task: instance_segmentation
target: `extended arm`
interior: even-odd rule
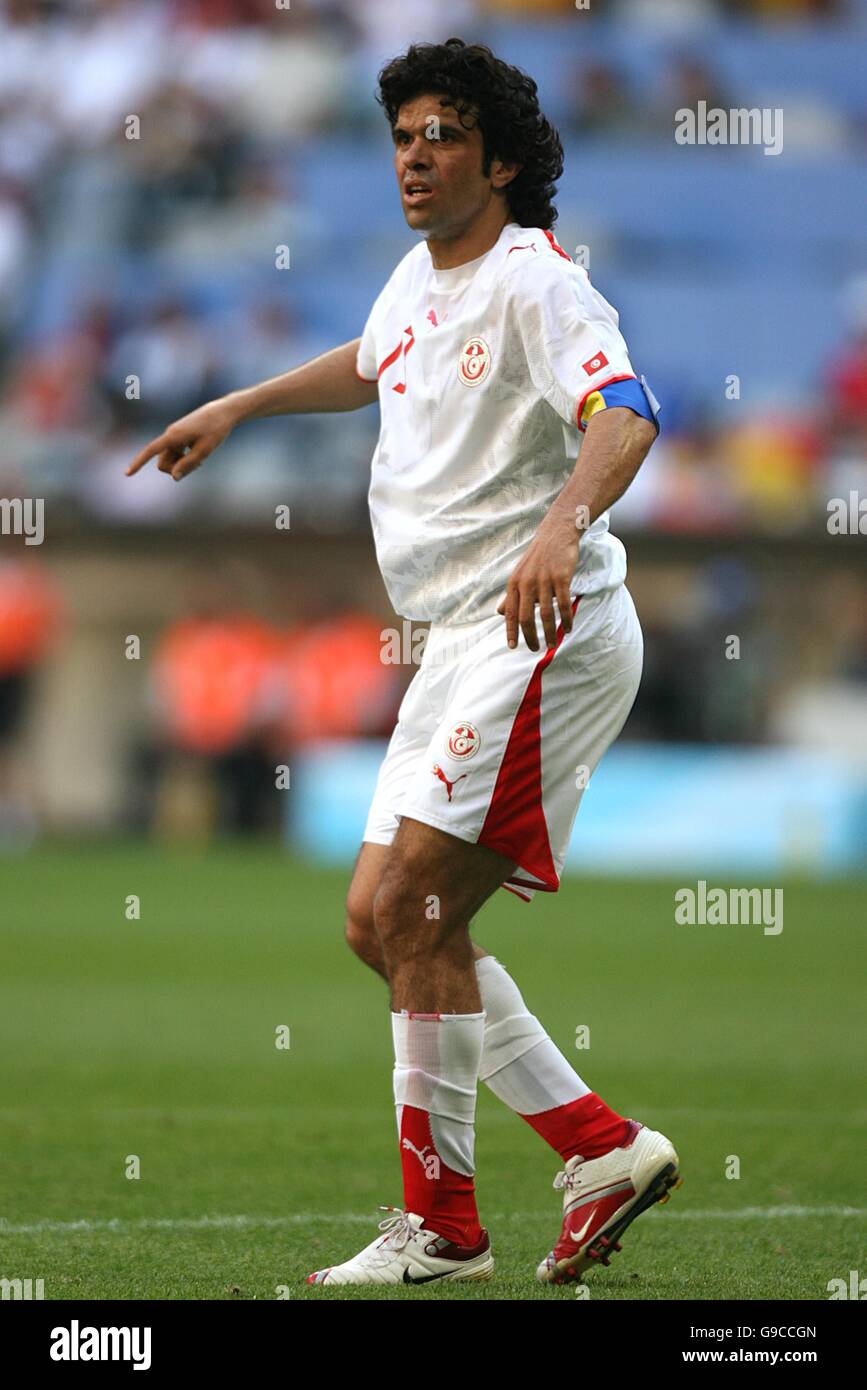
[[[158,468],[179,481],[202,463],[239,423],[252,418],[294,413],[338,412],[358,409],[377,400],[377,383],[362,380],[356,373],[356,357],[360,340],[355,339],[279,376],[212,401],[176,421],[143,448],[126,470],[127,476],[134,474],[151,458],[158,457]]]

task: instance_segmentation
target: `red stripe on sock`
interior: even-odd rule
[[[422,1216],[425,1227],[461,1246],[472,1246],[478,1243],[482,1234],[475,1199],[474,1178],[451,1170],[436,1152],[428,1113],[409,1105],[403,1105],[400,1134],[400,1150],[403,1178],[405,1209]]]
[[[578,1154],[587,1159],[598,1157],[621,1144],[628,1136],[630,1122],[609,1108],[594,1092],[566,1104],[535,1114],[522,1116],[540,1136],[566,1160]]]

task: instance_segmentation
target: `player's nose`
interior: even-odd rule
[[[408,173],[420,167],[430,167],[431,159],[430,141],[423,136],[418,136],[412,143],[401,151],[400,163],[402,171]]]

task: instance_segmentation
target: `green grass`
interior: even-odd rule
[[[24,858],[0,861],[0,1033],[4,1075],[0,1116],[0,1277],[44,1278],[46,1298],[272,1298],[286,1285],[292,1298],[574,1299],[574,1290],[542,1288],[532,1274],[557,1233],[559,1199],[550,1186],[559,1159],[482,1087],[477,1128],[478,1195],[499,1265],[492,1283],[378,1291],[308,1289],[308,1270],[347,1257],[374,1237],[378,1202],[401,1203],[391,1090],[390,1028],[385,987],[350,955],[341,941],[346,872],[312,871],[274,849],[226,847],[201,855],[119,846],[40,848]],[[561,892],[527,906],[501,892],[478,918],[474,935],[515,973],[530,1004],[587,1081],[616,1109],[666,1131],[679,1149],[685,1182],[669,1203],[636,1221],[610,1268],[587,1276],[593,1299],[825,1299],[829,1279],[867,1271],[864,1189],[863,884],[786,883],[784,932],[772,938],[756,927],[675,926],[672,883],[567,880]],[[141,921],[126,921],[123,904],[130,893],[141,897]],[[577,1025],[590,1025],[590,1051],[574,1050]],[[275,1028],[291,1028],[290,1050],[275,1049]],[[141,1159],[140,1181],[124,1176],[128,1154]],[[740,1157],[740,1180],[724,1176],[729,1154]]]

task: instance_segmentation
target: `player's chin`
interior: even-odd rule
[[[404,215],[408,225],[414,230],[427,231],[432,231],[436,229],[436,222],[435,215],[425,206],[416,206],[404,204]]]

